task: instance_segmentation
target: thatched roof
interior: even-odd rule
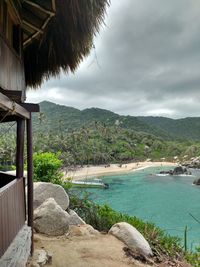
[[[106,8],[108,4],[109,0],[22,0],[23,29],[25,73],[26,83],[28,86],[35,87],[39,86],[44,79],[48,79],[50,76],[59,74],[61,70],[68,71],[74,71],[83,59],[89,52],[93,45],[93,37],[99,30],[100,25],[103,21]]]

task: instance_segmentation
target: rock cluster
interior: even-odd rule
[[[179,167],[175,167],[174,170],[165,171],[161,171],[160,174],[164,174],[175,175],[183,175],[183,174],[187,175],[191,175],[192,174],[189,170],[188,171],[186,167],[178,166]]]
[[[86,225],[84,221],[80,218],[76,212],[72,210],[69,210],[69,198],[67,194],[61,186],[48,183],[34,183],[34,206],[36,207],[34,211],[34,227],[35,231],[44,234],[51,236],[59,236],[69,232],[71,236],[95,236],[99,234],[99,232],[89,225]],[[148,243],[142,235],[136,228],[125,222],[121,222],[112,226],[112,227],[108,233],[113,235],[119,239],[127,245],[129,249],[130,249],[137,253],[146,257],[150,256],[153,254],[151,249]],[[39,255],[43,255],[45,254],[40,252]],[[44,257],[38,257],[44,259],[46,256]],[[40,263],[39,266],[43,266]]]
[[[182,166],[183,165],[189,168],[200,168],[200,157],[194,157],[189,160],[182,162]]]
[[[34,228],[36,232],[42,233],[47,235],[56,236],[62,235],[66,233],[69,229],[69,225],[84,225],[85,223],[78,215],[75,211],[71,210],[70,209],[68,213],[66,210],[69,206],[69,198],[67,194],[63,188],[59,185],[48,183],[38,182],[40,183],[34,183]]]

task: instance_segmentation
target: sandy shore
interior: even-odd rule
[[[169,162],[149,162],[145,161],[147,162],[141,162],[124,164],[120,166],[118,165],[120,164],[109,164],[111,165],[105,167],[105,165],[97,166],[86,166],[81,168],[77,168],[76,170],[66,172],[64,175],[64,178],[71,178],[74,180],[78,180],[82,179],[99,177],[104,176],[111,175],[115,174],[128,173],[143,169],[150,167],[156,167],[167,166],[171,167],[176,165],[175,163]]]

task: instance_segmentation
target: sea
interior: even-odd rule
[[[192,176],[157,176],[156,174],[163,170],[169,169],[169,167],[163,167],[159,168],[148,168],[138,171],[125,174],[101,177],[104,182],[109,184],[109,189],[89,189],[92,197],[95,202],[101,204],[108,204],[117,211],[127,214],[135,216],[149,222],[152,222],[163,229],[168,234],[180,237],[183,244],[184,238],[184,231],[187,225],[188,249],[193,250],[200,245],[200,186],[192,185],[195,178],[200,178],[200,170],[192,170]]]

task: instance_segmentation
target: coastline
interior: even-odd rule
[[[64,173],[64,179],[71,178],[74,180],[83,180],[87,178],[95,178],[103,176],[115,175],[124,173],[124,174],[133,172],[151,167],[156,167],[167,166],[172,167],[176,165],[176,163],[170,162],[152,162],[146,161],[144,162],[138,162],[123,164],[121,166],[118,164],[111,164],[107,166],[106,165],[94,166],[85,166],[81,168],[76,168],[78,169],[67,171],[69,172]]]

